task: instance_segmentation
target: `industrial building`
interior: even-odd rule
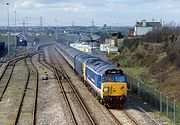
[[[142,22],[136,22],[136,24],[134,28],[134,36],[139,36],[144,35],[153,30],[158,28],[162,27],[162,23],[160,22],[148,22],[145,20],[140,21]]]
[[[117,53],[118,51],[118,47],[114,46],[109,46],[109,44],[100,44],[100,51],[106,52],[109,53]]]
[[[91,53],[92,47],[88,45],[86,45],[79,43],[71,43],[70,46],[79,50],[82,51],[89,53]]]

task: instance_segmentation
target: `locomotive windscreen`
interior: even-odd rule
[[[105,75],[124,75],[123,71],[121,70],[111,69],[113,70],[107,70],[105,71]]]

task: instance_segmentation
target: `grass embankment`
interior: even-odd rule
[[[121,61],[112,61],[112,62],[116,67],[117,63],[120,63],[122,66],[122,68],[125,73],[126,71],[126,73],[134,78],[135,78],[140,81],[147,83],[147,84],[153,86],[151,87],[155,87],[155,82],[151,75],[147,73],[147,70],[149,69],[142,67],[136,67],[138,66],[134,67],[127,67],[122,65],[126,64],[128,61],[128,59],[125,59]],[[146,79],[144,75],[144,79],[142,78],[144,74],[145,75],[147,76]],[[113,55],[109,56],[110,57]]]
[[[117,66],[118,62],[126,73],[140,81],[141,81],[150,86],[159,90],[165,95],[169,97],[170,99],[174,100],[174,98],[178,102],[180,102],[180,97],[177,96],[180,94],[180,71],[177,64],[179,62],[175,59],[177,58],[172,58],[172,56],[169,56],[167,51],[165,51],[165,44],[163,43],[149,43],[137,41],[132,41],[123,45],[122,42],[120,47],[119,45],[120,52],[117,54],[108,54],[108,56],[113,64]]]

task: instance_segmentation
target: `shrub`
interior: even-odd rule
[[[147,42],[156,43],[160,43],[165,42],[170,40],[171,41],[175,41],[177,40],[177,36],[179,36],[180,34],[180,27],[172,27],[164,26],[166,27],[159,28],[147,33],[141,40],[144,42],[144,41]]]
[[[166,71],[170,66],[171,64],[168,57],[165,57],[164,59],[156,63],[152,63],[152,64],[149,69],[150,73],[154,75],[158,74],[158,73]]]

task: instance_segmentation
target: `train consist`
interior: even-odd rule
[[[112,65],[104,61],[103,61],[96,57],[85,53],[76,49],[73,48],[67,45],[62,43],[59,43],[55,45],[55,49],[61,53],[61,54],[67,61],[78,74],[89,89],[95,96],[100,102],[108,107],[119,107],[123,105],[126,99],[127,95],[127,82],[126,77],[121,69],[118,69]]]

